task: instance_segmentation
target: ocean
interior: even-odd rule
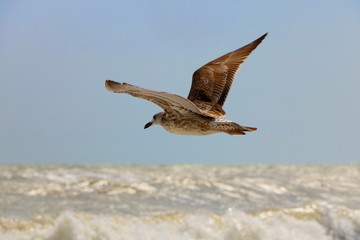
[[[214,240],[360,240],[360,164],[350,164],[348,165],[116,165],[112,166],[26,165],[0,165],[0,240],[154,240],[191,240],[195,239]]]

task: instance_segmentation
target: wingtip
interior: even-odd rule
[[[117,82],[115,82],[111,80],[105,80],[105,87],[108,91],[113,92],[113,90],[111,86],[115,84]]]
[[[261,41],[266,38],[266,36],[270,33],[268,32],[267,32],[260,37],[257,39]]]
[[[255,45],[255,48],[264,40],[269,33],[267,32],[261,36],[260,37],[249,44],[247,46]]]
[[[109,80],[105,80],[105,88],[109,91],[114,93],[118,93],[123,92],[124,89],[126,89],[126,87],[131,86],[132,86],[132,85],[125,83],[120,83],[115,81]]]

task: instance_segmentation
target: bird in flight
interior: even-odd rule
[[[154,115],[151,121],[144,126],[145,129],[153,125],[160,125],[170,133],[182,135],[208,135],[223,132],[232,135],[245,135],[245,132],[250,132],[258,129],[253,127],[242,126],[232,121],[225,119],[225,112],[222,107],[230,90],[233,80],[240,66],[251,53],[262,41],[268,35],[266,33],[254,41],[236,50],[226,54],[206,64],[194,72],[192,79],[192,85],[189,94],[187,98],[171,93],[149,90],[125,83],[120,83],[110,80],[105,80],[105,86],[107,90],[116,93],[124,93],[153,102],[164,110]]]

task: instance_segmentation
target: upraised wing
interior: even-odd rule
[[[193,113],[203,115],[199,110],[194,103],[187,99],[178,95],[169,93],[149,90],[125,83],[120,83],[106,79],[105,84],[106,89],[112,92],[117,93],[124,93],[153,102],[160,107],[166,112],[174,115],[178,113],[182,114],[186,114]]]
[[[225,113],[222,107],[225,101],[232,84],[234,78],[240,66],[251,53],[262,41],[266,37],[267,33],[249,44],[222,56],[208,63],[195,71],[193,75],[192,84],[188,97],[188,99],[195,103],[202,113],[214,117],[222,117]]]

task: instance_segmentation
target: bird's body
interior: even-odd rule
[[[163,114],[158,117],[160,125],[166,130],[171,133],[179,135],[208,135],[223,132],[233,135],[245,135],[244,131],[253,131],[257,129],[246,127],[241,126],[238,124],[233,122],[222,117],[218,118],[208,117],[201,115],[183,115],[176,117],[172,117],[163,112]]]
[[[181,135],[208,135],[223,132],[232,135],[244,135],[246,131],[255,131],[256,128],[242,126],[224,118],[225,112],[222,107],[225,101],[235,75],[240,65],[261,42],[265,38],[267,34],[265,34],[251,43],[243,47],[214,60],[205,65],[194,72],[192,84],[189,95],[187,99],[178,95],[169,93],[149,90],[125,83],[119,83],[108,79],[105,83],[106,88],[110,91],[117,93],[126,93],[136,97],[150,101],[161,107],[164,111],[154,115],[153,120],[146,124],[145,129],[154,124],[160,125],[166,130],[171,133]]]

